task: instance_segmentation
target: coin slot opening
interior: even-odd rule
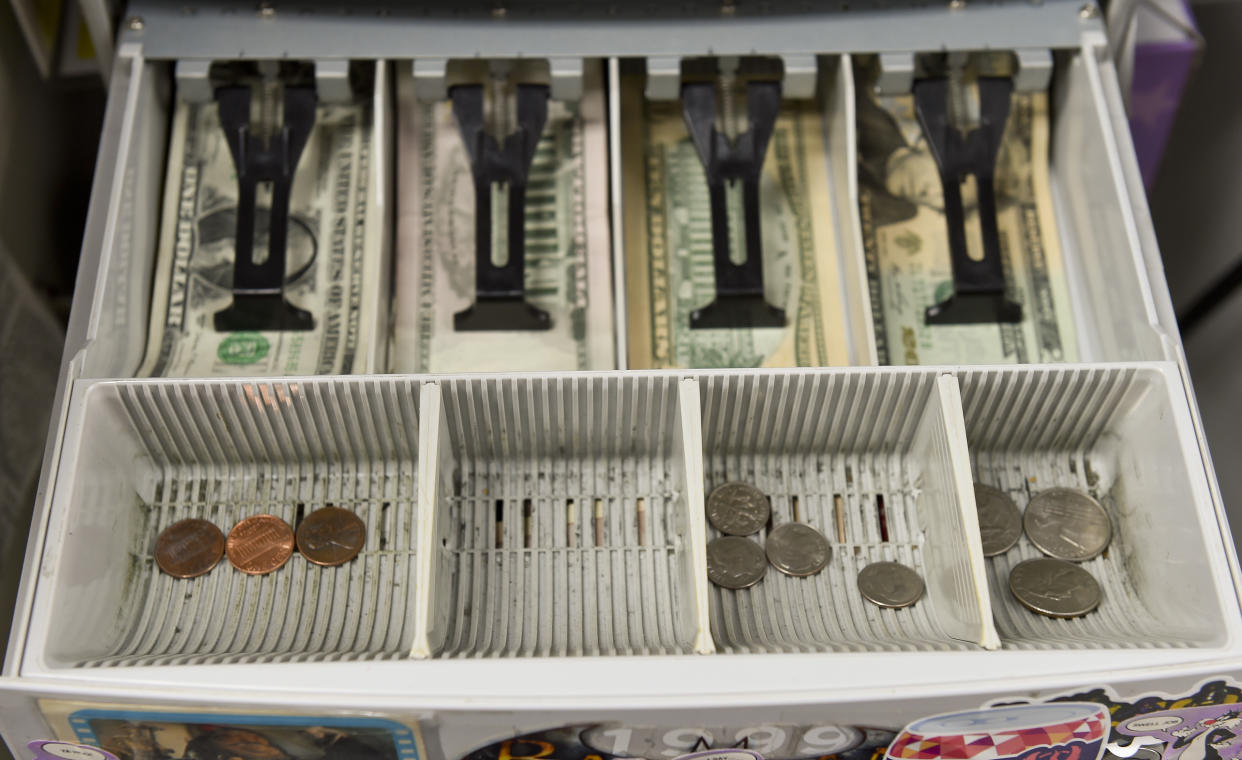
[[[495,529],[495,537],[494,548],[503,548],[503,499],[496,499],[494,503]]]
[[[839,543],[846,543],[844,507],[841,493],[833,493],[833,499],[834,513],[837,537]]]
[[[878,519],[881,541],[885,543],[889,541],[887,518],[884,502],[884,498],[882,494],[876,494],[876,502]]]
[[[852,469],[850,465],[845,465],[844,469],[845,479],[847,485],[853,485],[854,480],[853,475]]]
[[[574,499],[566,499],[567,526],[566,527],[566,541],[569,548],[575,547],[576,541],[576,517],[574,503]]]
[[[522,508],[523,512],[523,548],[531,548],[532,544],[533,510],[532,501],[529,497],[523,500]]]
[[[295,532],[304,519],[305,511],[305,504],[302,502],[298,502],[296,506],[295,517],[293,527]]]
[[[638,546],[645,546],[646,524],[646,518],[647,520],[645,498],[638,496],[636,504],[636,520],[638,535]]]
[[[604,523],[603,500],[597,497],[594,501],[594,538],[596,547],[601,547],[605,545],[604,534]]]
[[[793,521],[797,522],[801,521],[799,497],[794,494],[791,498],[791,510],[793,517]]]

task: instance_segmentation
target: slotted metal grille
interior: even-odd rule
[[[1002,453],[992,454],[982,453],[975,456],[974,470],[979,481],[1005,491],[1024,513],[1031,496],[1040,491],[1059,486],[1073,488],[1089,493],[1106,507],[1114,524],[1113,536],[1107,551],[1099,557],[1079,564],[1101,585],[1102,599],[1097,610],[1082,617],[1070,619],[1053,619],[1028,610],[1015,599],[1009,589],[1008,576],[1013,567],[1025,560],[1045,556],[1023,535],[1015,547],[1004,554],[986,560],[995,622],[1006,648],[1024,649],[1169,647],[1191,645],[1179,633],[1153,615],[1142,601],[1124,564],[1125,550],[1123,533],[1117,529],[1117,505],[1107,494],[1089,486],[1086,474],[1087,460],[1081,452],[1049,452],[1017,454]]]
[[[926,596],[911,608],[882,609],[862,598],[857,586],[857,573],[871,561],[896,560],[926,576],[923,547],[926,538],[919,522],[911,441],[931,392],[934,375],[924,372],[889,376],[799,375],[776,376],[712,375],[701,377],[707,492],[727,481],[752,483],[771,498],[772,522],[752,539],[763,544],[771,528],[794,520],[811,525],[825,535],[834,551],[828,566],[821,573],[805,578],[788,577],[771,566],[757,585],[741,590],[710,588],[712,633],[718,647],[725,652],[923,650],[974,649],[971,644],[950,638],[938,620],[933,602]],[[709,538],[722,535],[708,524]]]
[[[1017,545],[1001,556],[986,559],[994,619],[1005,648],[1027,649],[1176,647],[1194,645],[1176,623],[1151,611],[1143,600],[1125,560],[1139,548],[1126,546],[1126,531],[1119,529],[1123,507],[1131,520],[1142,519],[1134,505],[1119,504],[1110,492],[1116,481],[1106,483],[1092,467],[1093,450],[1138,402],[1153,391],[1133,368],[1066,368],[1027,371],[973,370],[961,373],[964,414],[976,480],[1005,491],[1023,512],[1034,493],[1059,486],[1086,491],[1106,507],[1114,528],[1109,548],[1097,558],[1079,564],[1101,585],[1102,599],[1097,611],[1074,619],[1053,619],[1025,609],[1013,596],[1008,587],[1009,572],[1021,561],[1044,556],[1023,533]],[[1100,461],[1101,472],[1111,469]]]
[[[709,461],[708,490],[729,480],[752,483],[771,498],[773,527],[796,520],[810,525],[825,535],[834,550],[829,565],[819,574],[805,578],[788,577],[770,566],[758,585],[735,591],[712,586],[712,635],[721,651],[835,651],[973,649],[969,644],[949,638],[937,620],[929,598],[905,609],[882,609],[862,598],[857,586],[857,573],[874,561],[898,561],[925,575],[921,545],[925,538],[919,526],[911,484],[900,457],[856,455],[767,457],[749,461],[719,457]],[[770,529],[765,528],[753,538],[762,544]],[[722,535],[709,525],[710,538]]]
[[[460,484],[450,507],[450,562],[447,578],[452,623],[441,656],[540,656],[681,653],[691,651],[692,626],[680,586],[685,484],[678,481],[674,452],[677,401],[675,377],[583,377],[456,381],[446,384],[445,404],[450,433],[461,455]]]

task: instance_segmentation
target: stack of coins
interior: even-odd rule
[[[707,549],[707,570],[710,581],[720,587],[733,590],[751,587],[762,579],[770,565],[786,575],[794,577],[808,577],[820,573],[831,560],[832,548],[823,534],[809,525],[798,522],[783,523],[770,530],[763,546],[747,537],[757,533],[768,523],[771,513],[770,500],[760,489],[748,484],[729,481],[713,490],[707,500],[706,509],[709,522],[723,535],[709,542]],[[882,562],[870,565],[860,572],[858,580],[860,591],[867,600],[884,607],[899,608],[913,604],[923,595],[924,583],[914,570],[894,562]]]
[[[284,566],[291,556],[295,546],[308,561],[319,566],[338,566],[357,557],[365,541],[365,524],[354,512],[329,505],[313,512],[303,520],[295,534],[287,522],[275,515],[263,514],[245,518],[235,525],[226,538],[217,526],[205,520],[191,519],[179,521],[166,528],[157,539],[155,557],[157,565],[163,572],[178,578],[193,578],[206,574],[226,555],[234,568],[251,576],[268,574]]]
[[[712,583],[727,589],[741,589],[755,585],[764,577],[768,560],[759,544],[745,537],[760,531],[768,522],[771,512],[769,500],[763,492],[749,484],[728,482],[713,490],[707,500],[706,509],[709,522],[724,535],[709,542],[707,548],[707,574]]]
[[[1016,600],[1031,611],[1051,617],[1070,618],[1087,614],[1097,608],[1102,598],[1101,588],[1091,574],[1074,563],[1085,562],[1102,554],[1111,542],[1112,528],[1106,508],[1088,494],[1069,488],[1053,488],[1034,494],[1023,514],[1005,493],[987,485],[975,483],[975,493],[984,555],[990,557],[1005,553],[1015,545],[1022,534],[1046,556],[1021,562],[1010,571],[1008,586]]]

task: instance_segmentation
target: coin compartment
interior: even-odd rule
[[[413,640],[419,380],[335,381],[141,381],[96,383],[78,395],[72,423],[80,431],[61,456],[62,477],[56,492],[41,575],[54,579],[53,592],[39,596],[45,662],[52,667],[151,665],[390,658],[406,654]],[[313,565],[295,551],[285,566],[267,575],[249,576],[233,568],[225,558],[205,576],[181,580],[160,572],[152,556],[158,534],[175,520],[193,517],[209,520],[226,533],[243,517],[269,512],[296,526],[298,518],[327,503],[355,511],[366,525],[366,542],[359,557],[336,568]]]
[[[967,650],[997,646],[987,601],[978,531],[965,454],[956,381],[931,370],[883,372],[843,372],[719,373],[700,376],[705,493],[728,480],[750,483],[770,496],[772,521],[751,539],[763,544],[772,528],[796,518],[824,534],[833,550],[828,566],[815,576],[790,577],[769,566],[760,583],[737,591],[710,586],[711,633],[718,649],[727,653],[902,650]],[[857,586],[857,573],[870,563],[888,560],[908,565],[923,577],[927,589],[922,600],[905,609],[883,609],[864,600]],[[709,539],[721,534],[708,524]]]
[[[1217,647],[1226,640],[1228,627],[1221,600],[1233,594],[1218,547],[1204,541],[1218,532],[1202,468],[1187,456],[1198,450],[1178,376],[1165,365],[1122,367],[1035,368],[1025,373],[996,370],[960,370],[964,415],[975,479],[1005,491],[1024,512],[1033,494],[1057,486],[1081,490],[1096,498],[1108,511],[1114,532],[1109,546],[1101,556],[1079,564],[1101,585],[1102,599],[1097,610],[1076,619],[1054,619],[1029,611],[1014,599],[1007,584],[1010,570],[1023,560],[1044,556],[1023,533],[1016,547],[986,561],[995,624],[1006,649]]]
[[[429,621],[425,655],[444,657],[493,657],[669,654],[711,650],[705,622],[705,557],[701,489],[697,453],[697,388],[668,374],[489,377],[443,380],[440,384],[444,429],[440,437],[434,507],[428,507]]]

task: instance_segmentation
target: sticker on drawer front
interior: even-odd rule
[[[43,700],[39,706],[59,738],[102,750],[95,757],[60,755],[47,751],[46,744],[39,760],[420,760],[420,739],[416,730],[403,723],[371,717],[325,716],[298,716],[267,714],[239,714],[209,711],[178,711]]]
[[[464,756],[461,760],[610,760],[614,758],[637,758],[643,760],[806,760],[813,758],[831,758],[835,760],[871,760],[891,742],[896,733],[885,729],[827,724],[807,725],[776,723],[725,726],[641,725],[605,723],[565,726],[516,736],[475,749]]]
[[[50,740],[40,740],[27,743],[27,747],[35,753],[35,760],[119,760],[116,756],[108,752],[92,746],[67,742]]]
[[[682,755],[676,760],[766,760],[763,756],[754,751],[741,749],[724,749],[720,750],[707,750]]]
[[[1099,760],[1112,728],[1107,709],[1098,704],[1085,702],[1064,702],[1049,704],[1029,704],[944,714],[921,719],[907,726],[887,750],[888,760],[999,760],[1004,757],[1025,760]]]
[[[1224,676],[1198,682],[1189,690],[1121,696],[1109,685],[1093,686],[1042,698],[1040,704],[1049,706],[1071,703],[1094,703],[1106,710],[1111,722],[1111,734],[1104,748],[1103,760],[1242,760],[1242,684]],[[992,701],[1000,709],[1015,706],[1016,702],[1027,703],[1028,697]]]
[[[1137,737],[1150,737],[1165,742],[1164,760],[1234,760],[1242,755],[1242,705],[1228,704],[1181,708],[1146,714],[1121,723],[1118,728],[1121,733]]]

